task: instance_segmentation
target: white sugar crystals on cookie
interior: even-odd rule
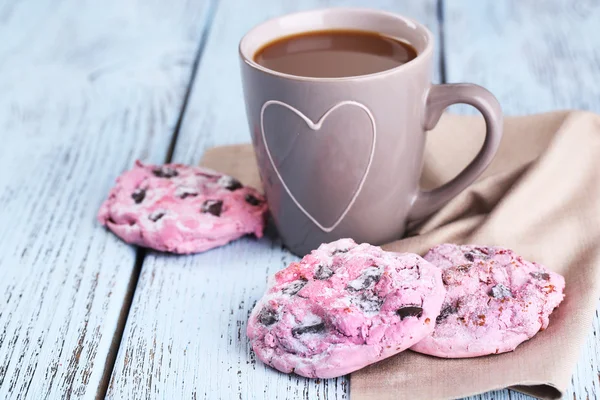
[[[225,244],[246,234],[253,234],[261,238],[265,225],[265,216],[268,208],[265,200],[255,189],[243,186],[240,182],[233,178],[208,169],[178,164],[157,165],[145,165],[138,161],[133,169],[122,174],[117,180],[116,186],[110,191],[108,199],[102,204],[98,216],[99,221],[126,242],[158,250],[182,254],[201,252]]]
[[[445,300],[433,334],[412,347],[414,351],[439,357],[454,358],[472,357],[513,351],[517,346],[548,326],[550,313],[562,302],[565,282],[563,277],[534,262],[527,261],[512,251],[501,247],[461,246],[450,244],[444,244],[432,248],[424,258],[441,269],[443,279],[447,292]]]
[[[258,301],[249,319],[247,333],[256,354],[263,362],[285,373],[295,372],[301,376],[327,378],[341,376],[405,350],[432,332],[445,295],[440,270],[417,255],[387,252],[378,247],[367,244],[358,245],[350,239],[342,239],[329,244],[324,244],[298,262],[292,263],[272,277],[264,297]]]

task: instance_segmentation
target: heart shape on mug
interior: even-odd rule
[[[331,232],[337,227],[347,214],[358,197],[365,182],[373,160],[377,135],[374,116],[365,105],[355,101],[342,101],[329,108],[315,123],[299,110],[283,102],[276,100],[269,100],[262,105],[260,118],[262,138],[267,155],[271,164],[283,187],[297,207],[318,227],[325,232]],[[340,166],[334,165],[315,174],[314,165],[297,161],[305,159],[302,154],[297,154],[294,162],[294,145],[302,133],[298,133],[292,139],[292,143],[282,143],[289,135],[270,136],[271,140],[279,142],[274,144],[277,149],[287,148],[277,153],[283,153],[276,163],[273,157],[270,144],[265,133],[265,112],[268,108],[274,106],[282,107],[290,111],[304,122],[297,127],[305,126],[316,133],[320,131],[328,117],[335,111],[343,107],[348,108],[357,108],[366,114],[372,135],[370,142],[370,151],[367,159],[359,152],[352,168],[340,170]],[[338,216],[333,221],[323,222],[326,218],[322,215],[319,220],[314,214],[318,214],[320,205],[318,201],[308,202],[306,193],[298,193],[294,194],[285,180],[281,170],[283,164],[288,158],[292,158],[291,164],[288,168],[288,174],[293,173],[295,178],[304,181],[318,179],[318,175],[330,173],[335,175],[331,179],[343,181],[348,184],[339,185],[348,193],[329,192],[329,196],[334,194],[339,205],[333,214]],[[310,141],[308,148],[305,141],[300,147],[304,150],[314,148],[322,149],[321,143],[325,143],[325,152],[328,152],[327,143],[336,152],[338,147],[358,145],[352,148],[353,153],[362,148],[364,137],[354,141],[339,142],[340,138],[336,138],[337,142],[333,142],[325,135],[342,135],[338,130],[306,139]],[[355,126],[360,126],[361,120],[355,118],[356,114],[342,113],[344,118],[341,122],[352,127],[352,131],[362,132]],[[283,120],[279,125],[294,126],[290,121]],[[318,156],[313,154],[313,161],[322,166]],[[301,204],[297,197],[304,197],[306,204]],[[311,131],[303,133],[310,136]],[[327,194],[319,193],[322,197]],[[285,119],[285,116],[277,116]],[[327,205],[331,210],[331,204]]]

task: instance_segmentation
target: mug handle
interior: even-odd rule
[[[431,191],[419,191],[414,198],[408,218],[410,220],[418,220],[431,214],[470,185],[487,167],[492,160],[499,146],[503,131],[503,117],[500,105],[496,98],[487,89],[474,84],[442,84],[433,85],[427,95],[424,125],[425,130],[431,130],[436,126],[443,112],[448,106],[458,103],[472,105],[483,115],[486,125],[486,134],[484,143],[478,154],[465,169],[449,182]]]

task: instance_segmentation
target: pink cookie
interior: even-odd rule
[[[108,198],[101,206],[98,216],[98,220],[126,242],[162,251],[184,254],[200,252],[225,244],[246,234],[252,233],[259,237],[263,234],[267,205],[263,197],[254,189],[242,186],[240,182],[233,178],[208,169],[177,164],[169,164],[161,166],[145,165],[138,161],[133,169],[118,177],[116,186],[111,190]]]
[[[329,244],[324,244],[298,262],[294,262],[271,278],[266,294],[258,301],[249,319],[247,333],[257,356],[265,363],[285,373],[294,372],[302,376],[328,378],[344,375],[403,351],[432,332],[445,295],[440,271],[417,255],[386,252],[380,248],[366,244],[357,245],[352,239],[342,239]]]
[[[473,357],[512,351],[521,343],[533,337],[537,332],[546,328],[549,323],[549,316],[562,300],[565,282],[563,277],[534,262],[528,262],[510,250],[498,247],[464,246],[444,244],[432,248],[424,258],[441,269],[443,280],[447,290],[447,294],[433,334],[412,347],[414,351],[439,357],[454,358]]]

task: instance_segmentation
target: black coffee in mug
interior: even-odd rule
[[[391,69],[413,60],[417,55],[416,50],[409,44],[395,38],[385,36],[375,32],[348,30],[329,30],[325,31],[313,31],[281,38],[262,47],[254,55],[255,62],[271,70],[297,76],[324,78],[349,77],[371,74]]]

